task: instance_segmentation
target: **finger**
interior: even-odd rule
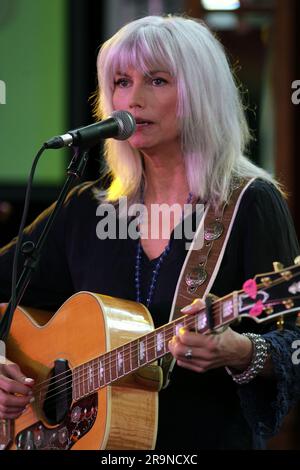
[[[32,391],[31,387],[21,384],[21,383],[6,376],[2,375],[1,377],[0,375],[0,389],[8,393],[13,394],[19,394],[27,396],[28,395],[32,395]]]
[[[214,358],[212,352],[204,348],[200,348],[196,347],[192,348],[182,343],[178,337],[174,336],[172,340],[168,344],[169,349],[173,356],[178,360],[187,360],[186,357],[188,350],[192,349],[192,359],[204,360],[205,361],[210,361]],[[189,362],[191,359],[188,359]]]
[[[2,410],[5,412],[9,413],[13,413],[18,414],[16,413],[21,413],[27,409],[27,406],[23,407],[8,406],[10,407],[6,407]]]
[[[20,368],[17,364],[13,363],[9,363],[4,365],[4,369],[8,377],[9,377],[23,384],[24,383],[27,385],[31,385],[34,383],[34,379],[29,377],[26,377],[22,372]]]
[[[6,412],[0,413],[0,419],[11,419],[13,420],[20,417],[24,412],[24,409],[23,411],[16,413]]]
[[[178,332],[178,336],[179,340],[182,344],[190,347],[194,347],[199,348],[204,350],[213,351],[217,348],[217,343],[218,339],[213,335],[205,335],[198,333],[192,332],[185,328],[180,328]]]
[[[10,406],[14,406],[18,408],[23,408],[30,403],[34,402],[34,398],[30,396],[17,396],[5,393],[6,392],[0,391],[0,402],[2,406],[2,407],[6,408]]]
[[[205,369],[193,363],[187,362],[182,360],[178,360],[177,363],[178,366],[181,367],[191,370],[196,372],[201,373],[205,372],[208,369]]]
[[[14,392],[17,393],[27,394],[29,390],[34,384],[34,379],[25,376],[20,369],[20,368],[17,364],[13,363],[8,363],[10,364],[5,364],[3,368],[3,374],[7,377],[20,384],[20,387]]]
[[[1,407],[0,410],[0,418],[3,417],[5,416],[3,415],[9,415],[14,417],[12,418],[14,418],[21,415],[26,412],[28,408],[26,407]]]
[[[200,299],[195,299],[192,303],[188,305],[181,309],[181,312],[185,314],[195,313],[205,307],[205,302]]]

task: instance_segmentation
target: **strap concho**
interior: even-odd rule
[[[210,224],[205,228],[204,235],[205,240],[210,241],[218,239],[222,234],[224,230],[224,227],[222,223],[217,220],[216,221]]]
[[[204,268],[204,267],[199,265],[199,266],[193,269],[188,273],[186,275],[185,280],[188,287],[187,288],[188,292],[192,294],[197,290],[197,288],[205,282],[207,278],[207,272]]]
[[[190,248],[188,253],[178,280],[173,301],[171,313],[169,321],[179,318],[182,314],[181,309],[197,298],[205,298],[209,293],[218,272],[235,218],[243,195],[255,178],[252,179],[236,180],[232,186],[232,192],[228,202],[223,205],[216,214],[212,206],[208,206],[204,221],[204,241],[203,246],[199,249],[194,250]],[[164,388],[168,385],[173,367],[176,361],[170,353],[161,359],[161,363],[164,373]]]

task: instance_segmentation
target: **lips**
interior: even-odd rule
[[[151,121],[145,118],[135,118],[136,124],[139,125],[148,125],[153,124],[153,121]]]

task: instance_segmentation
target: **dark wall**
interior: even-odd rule
[[[93,123],[90,97],[95,90],[97,82],[96,69],[96,59],[99,47],[103,40],[103,26],[105,19],[105,2],[97,0],[68,0],[68,24],[66,24],[67,36],[68,63],[67,86],[68,93],[65,100],[68,117],[67,130]],[[25,187],[21,186],[15,187],[6,187],[1,184],[0,191],[0,246],[2,246],[12,238],[17,232],[22,213],[25,193]],[[55,200],[59,191],[59,187],[43,187],[33,187],[32,198],[28,218],[28,222],[32,221],[41,211]],[[98,178],[101,156],[101,145],[90,151],[90,158],[84,175],[83,180]],[[66,167],[70,160],[72,153],[66,149]],[[66,129],[62,129],[60,133],[64,133]]]

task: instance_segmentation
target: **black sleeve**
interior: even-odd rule
[[[295,257],[300,254],[299,246],[292,220],[286,202],[273,184],[259,179],[254,181],[246,191],[242,199],[224,255],[219,272],[213,285],[212,292],[217,296],[222,297],[235,290],[240,290],[244,282],[258,274],[273,271],[273,261],[280,261],[286,266],[293,265]]]
[[[299,246],[293,223],[286,202],[276,188],[272,184],[258,180],[249,188],[249,193],[243,211],[244,220],[243,227],[243,239],[244,279],[248,279],[259,273],[269,271],[273,271],[273,262],[278,261],[287,266],[294,264],[294,258],[300,254]]]
[[[294,259],[300,253],[298,242],[291,217],[286,202],[276,188],[271,184],[257,179],[250,187],[240,208],[233,236],[238,248],[239,267],[242,273],[240,282],[252,278],[256,274],[273,271],[273,261],[280,261],[285,267],[294,264]],[[300,339],[300,331],[295,324],[295,318],[285,319],[285,326],[283,331],[279,331],[274,323],[268,325],[261,330],[265,338],[270,345],[275,377],[273,381],[259,376],[248,384],[239,386],[238,391],[244,413],[256,436],[266,438],[271,436],[278,432],[283,419],[291,407],[300,396],[300,367],[292,363],[293,343]],[[229,250],[234,250],[233,245]]]

